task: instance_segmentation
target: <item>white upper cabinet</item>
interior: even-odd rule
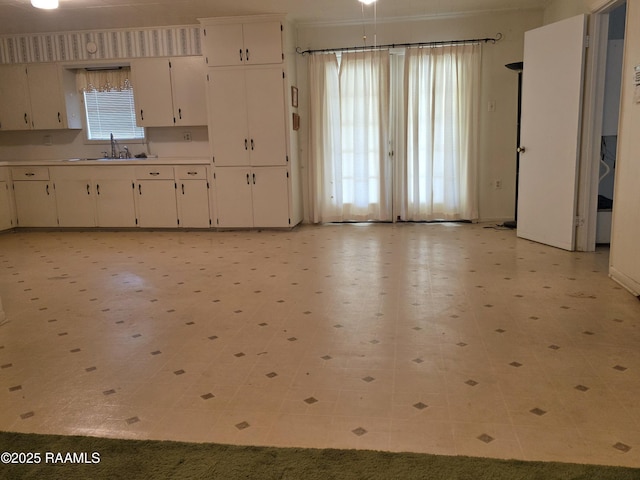
[[[207,125],[206,90],[204,59],[200,56],[191,56],[189,57],[177,57],[171,59],[171,78],[173,99],[174,115],[176,121],[176,125],[192,126]]]
[[[31,130],[31,125],[30,120],[31,110],[27,77],[27,71],[25,65],[13,65],[0,68],[0,130]]]
[[[208,81],[210,109],[210,139],[215,166],[263,166],[286,165],[287,159],[283,69],[279,66],[249,68],[211,69]]]
[[[63,68],[55,64],[4,65],[0,70],[0,124],[0,130],[38,130],[61,129],[78,129],[82,127],[80,98],[76,87],[75,76],[74,72]]]
[[[194,126],[207,124],[206,94],[203,58],[198,56],[163,58],[148,58],[132,60],[131,64],[137,124],[144,127],[171,126]]]
[[[203,38],[207,67],[272,64],[283,63],[282,30],[282,25],[280,21],[263,21],[240,23],[212,23],[206,19],[203,21]]]

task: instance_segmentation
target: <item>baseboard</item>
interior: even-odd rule
[[[609,277],[616,282],[626,289],[632,294],[638,298],[640,295],[640,283],[613,267],[610,267],[609,272]]]

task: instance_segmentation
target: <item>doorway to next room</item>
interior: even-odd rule
[[[596,229],[596,244],[609,244],[611,237],[611,227],[614,191],[616,161],[622,75],[624,38],[625,34],[626,2],[623,2],[608,13],[608,30],[606,50],[606,57],[602,66],[606,71],[604,90],[603,111],[599,171],[597,220]]]

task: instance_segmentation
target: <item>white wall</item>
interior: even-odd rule
[[[618,138],[618,152],[615,183],[614,206],[610,263],[610,275],[637,295],[640,295],[640,256],[638,246],[640,242],[640,190],[638,186],[640,179],[640,140],[638,136],[640,129],[640,87],[634,87],[634,66],[640,65],[640,1],[630,0],[627,4],[627,24],[622,79],[623,77],[620,120]]]
[[[611,1],[609,0],[550,0],[544,10],[544,25],[548,24],[574,16],[597,11]]]
[[[492,37],[499,33],[503,33],[504,39],[494,45],[488,44],[483,47],[483,82],[481,106],[479,177],[479,208],[481,221],[502,221],[513,218],[515,207],[515,164],[517,104],[517,74],[505,68],[505,64],[522,61],[524,32],[542,25],[543,15],[542,10],[524,10],[524,11],[448,17],[436,17],[428,19],[385,22],[377,22],[377,44],[386,44]],[[363,24],[350,25],[299,25],[298,30],[298,46],[303,50],[354,46],[363,44]],[[306,180],[308,172],[307,132],[308,120],[307,57],[298,56],[298,76],[300,95],[300,113],[302,121],[300,145],[303,178]],[[374,29],[372,25],[366,25],[367,44],[372,44]],[[501,189],[496,189],[490,184],[499,178],[503,185]],[[488,101],[495,102],[495,112],[488,112]]]
[[[572,17],[580,14],[589,13],[588,0],[552,0],[545,9],[544,14],[544,25],[559,21],[563,19]]]
[[[0,161],[55,160],[74,158],[99,157],[103,151],[108,151],[110,147],[106,144],[86,144],[83,130],[53,130],[51,131],[30,131],[0,132]],[[132,154],[146,153],[163,157],[208,157],[210,154],[208,142],[208,127],[185,127],[147,128],[147,144],[127,144]],[[184,142],[182,133],[186,131],[192,132],[192,142]],[[45,145],[45,136],[49,136],[51,140],[51,145]],[[120,142],[123,147],[127,142]]]

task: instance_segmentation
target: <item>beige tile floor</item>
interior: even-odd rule
[[[640,466],[640,302],[607,277],[608,251],[570,253],[519,239],[513,231],[466,224],[305,225],[292,231],[210,232],[185,231],[69,232],[21,232],[0,234],[0,295],[7,317],[0,329],[0,430],[285,446],[357,448]]]

